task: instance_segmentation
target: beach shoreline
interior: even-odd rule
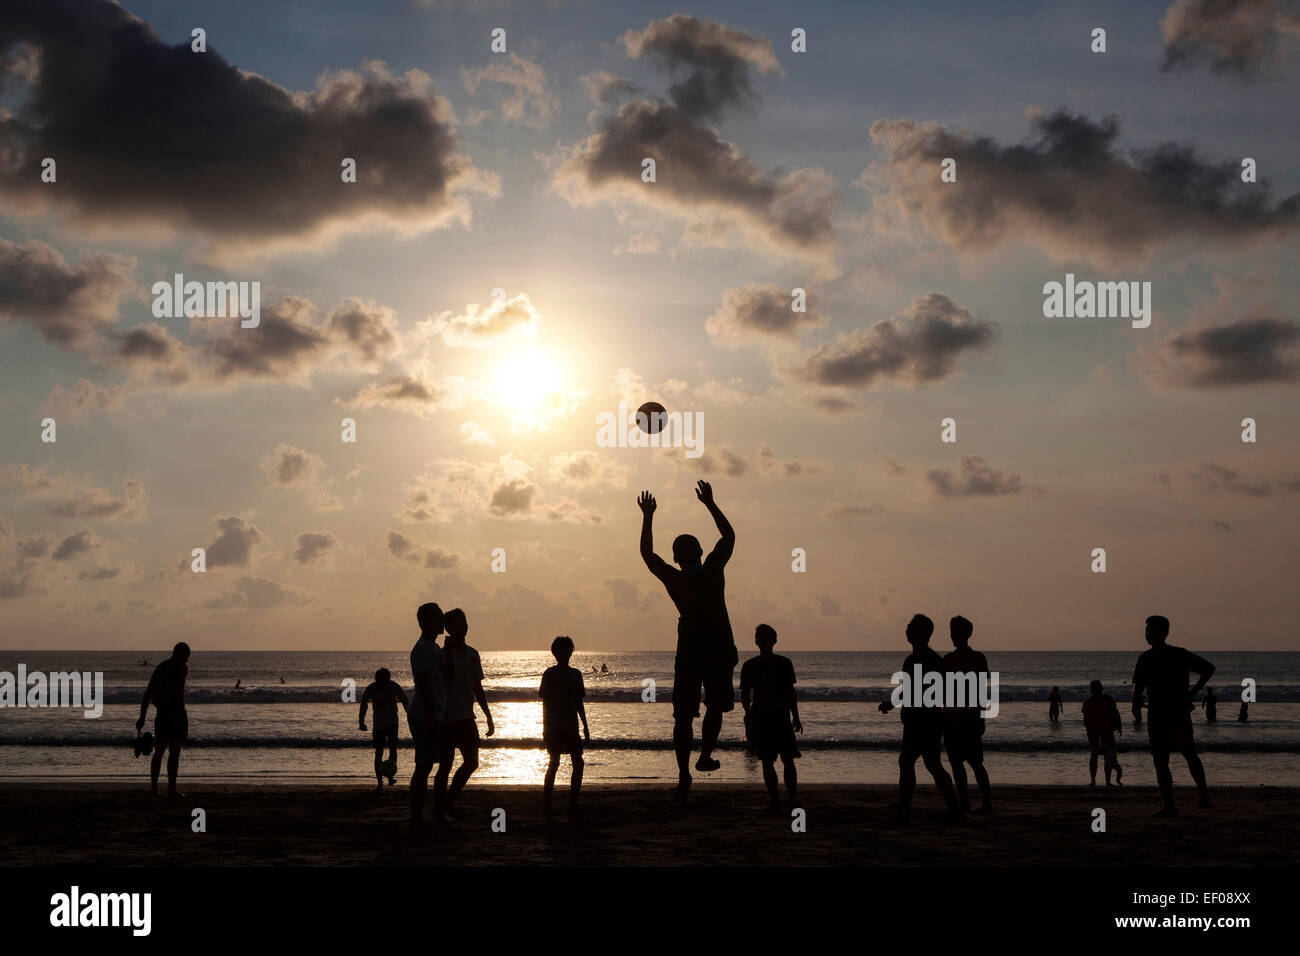
[[[592,784],[583,788],[584,808],[577,819],[565,813],[567,776],[562,772],[556,794],[557,820],[544,821],[539,785],[470,785],[457,807],[458,821],[413,840],[407,833],[407,791],[404,783],[380,793],[363,781],[297,784],[181,779],[185,797],[173,801],[149,794],[146,780],[0,780],[0,858],[6,867],[265,866],[774,866],[1152,866],[1227,867],[1294,865],[1300,853],[1300,787],[1216,788],[1213,809],[1197,810],[1194,789],[1177,787],[1178,818],[1158,819],[1159,793],[1151,787],[1011,786],[994,790],[995,813],[945,823],[941,800],[931,785],[918,786],[911,824],[891,824],[895,786],[817,783],[801,789],[799,806],[806,814],[806,831],[794,832],[790,812],[769,813],[762,786],[697,782],[687,808],[673,807],[666,785]],[[1094,831],[1095,809],[1106,810],[1106,832]],[[203,810],[207,832],[192,831],[197,808]]]

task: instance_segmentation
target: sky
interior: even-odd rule
[[[703,477],[738,533],[726,597],[739,647],[768,622],[785,650],[900,650],[910,615],[967,616],[986,649],[1140,649],[1145,616],[1168,615],[1174,643],[1211,649],[1297,649],[1294,567],[1300,512],[1298,229],[1300,225],[1300,11],[1271,0],[1038,4],[454,2],[139,2],[16,0],[0,12],[0,647],[26,648],[391,649],[410,643],[420,602],[464,608],[481,649],[543,649],[566,633],[583,649],[672,649],[676,612],[638,555],[640,489],[657,495],[656,549],[687,531],[710,547],[717,534],[692,488]],[[600,444],[598,417],[651,400],[703,420],[703,452]],[[1149,288],[1150,320],[1045,316],[1044,286],[1068,278]],[[187,281],[259,284],[259,317],[165,314],[154,286],[179,274]]]

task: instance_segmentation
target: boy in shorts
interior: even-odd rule
[[[570,636],[559,636],[552,642],[551,651],[558,663],[544,671],[539,690],[543,705],[543,741],[550,757],[544,781],[544,810],[548,819],[553,818],[552,794],[561,756],[567,753],[573,761],[569,802],[569,811],[577,810],[584,765],[582,740],[591,741],[583,700],[585,693],[581,672],[568,665],[575,646]],[[578,734],[579,717],[582,725],[583,737]]]
[[[777,639],[776,631],[767,624],[760,624],[755,630],[755,643],[759,649],[759,655],[746,661],[741,669],[740,692],[747,738],[758,759],[762,762],[763,776],[770,798],[769,809],[780,810],[775,761],[779,754],[783,764],[784,777],[791,808],[796,804],[797,773],[794,760],[800,756],[794,734],[802,732],[794,686],[796,679],[792,663],[789,658],[774,654],[773,649]]]

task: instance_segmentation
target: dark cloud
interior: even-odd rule
[[[253,551],[264,538],[262,532],[245,519],[235,516],[214,519],[213,523],[219,534],[206,548],[206,564],[207,568],[222,567],[249,567],[252,562]]]
[[[779,65],[768,41],[712,21],[676,14],[638,31],[630,31],[622,37],[631,57],[645,56],[684,78],[670,87],[668,101],[639,99],[626,103],[600,123],[599,131],[567,152],[554,178],[557,190],[575,204],[606,200],[637,202],[671,210],[692,220],[691,241],[738,244],[759,240],[785,253],[822,257],[833,245],[830,215],[834,197],[831,177],[818,168],[783,173],[763,171],[711,125],[724,111],[753,101],[752,72],[778,73]],[[656,159],[656,183],[641,182],[643,159]]]
[[[637,606],[639,599],[638,587],[631,580],[623,578],[610,578],[603,582],[604,588],[609,591],[615,608],[624,609],[631,609]]]
[[[62,540],[50,555],[54,561],[64,561],[73,559],[100,547],[100,543],[92,531],[88,530],[83,530]]]
[[[663,453],[683,466],[705,475],[725,474],[731,477],[742,477],[749,469],[749,463],[727,446],[714,446],[704,450],[699,457],[689,458],[676,450],[667,450]]]
[[[324,558],[333,550],[339,546],[339,542],[332,533],[324,532],[320,533],[308,532],[297,535],[297,547],[292,553],[293,558],[301,565],[312,564]]]
[[[135,260],[107,253],[93,253],[85,256],[79,266],[70,265],[57,250],[36,239],[20,246],[0,237],[0,322],[28,322],[47,340],[65,346],[80,346],[93,339],[98,331],[116,322],[120,299],[131,289]],[[0,118],[0,171],[5,168],[4,121]]]
[[[1234,241],[1275,236],[1294,229],[1300,219],[1300,193],[1274,204],[1267,182],[1243,184],[1238,158],[1217,164],[1204,162],[1190,145],[1171,142],[1127,154],[1118,147],[1119,124],[1113,116],[1097,121],[1064,109],[1031,117],[1033,136],[1028,143],[1004,147],[989,138],[954,132],[938,124],[886,119],[872,124],[871,135],[885,159],[865,172],[857,183],[872,189],[883,229],[891,215],[918,226],[959,251],[984,251],[1004,243],[1031,243],[1060,260],[1090,259],[1109,266],[1146,257],[1156,246],[1186,235]],[[940,163],[945,157],[957,160],[956,183],[940,181]]]
[[[492,514],[501,517],[525,515],[531,511],[534,498],[539,490],[537,486],[522,479],[512,479],[494,489],[488,507]]]
[[[706,320],[706,330],[714,341],[727,345],[737,345],[757,339],[793,341],[805,330],[818,328],[826,324],[826,319],[818,312],[815,301],[810,294],[806,300],[807,311],[793,312],[791,291],[772,285],[751,284],[741,288],[727,290],[724,294],[722,306]]]
[[[40,209],[48,207],[96,223],[194,231],[237,242],[295,238],[381,221],[406,227],[429,228],[466,212],[452,193],[462,185],[481,183],[481,176],[458,150],[453,117],[445,101],[431,93],[429,77],[416,69],[398,77],[380,63],[323,74],[311,92],[296,93],[230,64],[212,46],[203,54],[192,53],[188,40],[173,47],[163,43],[145,23],[109,0],[10,0],[0,27],[0,55],[24,43],[39,50],[40,66],[18,108],[0,124],[0,193],[12,203]],[[58,160],[57,189],[40,181],[40,163],[45,156]],[[357,183],[342,183],[340,163],[345,156],[357,160]]]
[[[1258,384],[1300,382],[1300,322],[1277,315],[1266,309],[1258,309],[1222,326],[1194,328],[1173,333],[1153,345],[1140,347],[1130,357],[1135,370],[1157,384],[1177,388],[1207,389]]]
[[[941,380],[956,373],[956,358],[962,351],[987,347],[997,336],[997,324],[974,319],[968,311],[943,294],[929,293],[916,298],[904,312],[897,316],[840,336],[836,342],[823,344],[807,354],[793,371],[797,377],[825,386],[867,388],[887,382],[922,384]]]
[[[1187,474],[1203,493],[1212,494],[1222,493],[1255,498],[1270,497],[1276,494],[1291,494],[1300,493],[1300,479],[1284,479],[1277,482],[1264,478],[1249,478],[1231,469],[1208,461],[1202,463],[1198,469]]]
[[[955,475],[949,470],[934,469],[927,473],[927,479],[939,494],[945,497],[977,497],[1021,494],[1024,489],[1019,475],[994,469],[987,465],[982,457],[962,456],[960,473]]]
[[[458,558],[456,554],[437,549],[431,549],[425,553],[422,564],[426,569],[447,570],[455,568],[458,562]]]
[[[339,404],[361,408],[378,408],[409,413],[423,419],[443,407],[456,407],[463,403],[463,398],[459,393],[443,384],[409,375],[399,375],[380,382],[372,382],[363,387],[351,398],[338,400]]]
[[[19,556],[25,558],[40,558],[46,556],[57,542],[57,537],[47,533],[25,535],[16,539],[15,548]]]
[[[388,549],[391,555],[398,558],[406,558],[413,551],[414,545],[410,538],[399,532],[390,529],[387,533],[386,540]]]
[[[394,530],[388,530],[386,539],[388,550],[393,557],[403,560],[420,563],[425,568],[439,570],[450,570],[457,566],[459,558],[457,554],[439,549],[428,549],[421,553],[420,547],[411,539],[405,535]]]
[[[1300,34],[1300,14],[1289,0],[1176,0],[1167,9],[1161,21],[1165,55],[1161,69],[1166,72],[1205,65],[1215,72],[1249,73],[1271,64],[1280,63]]]
[[[336,339],[347,342],[355,353],[369,362],[378,363],[395,355],[400,349],[396,331],[396,317],[393,309],[356,299],[345,299],[328,318],[327,330]]]
[[[823,469],[823,463],[815,460],[805,461],[794,459],[779,459],[769,444],[760,443],[756,467],[756,473],[765,477],[795,477],[820,474]]]
[[[120,567],[104,566],[91,571],[83,571],[78,574],[78,580],[85,580],[96,581],[103,580],[110,580],[119,576],[122,570]]]
[[[139,479],[124,479],[121,494],[96,487],[88,477],[55,470],[45,465],[34,468],[24,464],[0,466],[0,490],[9,487],[17,488],[30,497],[49,500],[45,510],[57,517],[76,519],[114,519],[128,523],[145,517],[148,509],[148,493]]]

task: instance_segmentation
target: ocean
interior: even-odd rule
[[[345,680],[355,681],[357,700],[377,667],[386,666],[410,694],[413,684],[405,651],[199,651],[191,657],[187,696],[191,740],[182,762],[182,777],[239,781],[349,783],[373,781],[370,735],[357,730],[358,704],[343,701]],[[995,784],[1087,783],[1089,755],[1079,707],[1091,678],[1101,679],[1126,716],[1119,746],[1126,784],[1155,784],[1144,728],[1134,729],[1128,714],[1128,682],[1140,648],[1130,652],[984,652],[1000,677],[1000,713],[986,725],[986,763]],[[0,651],[0,671],[103,672],[105,702],[101,717],[87,720],[79,709],[0,708],[0,776],[17,779],[148,777],[148,758],[134,758],[131,748],[140,697],[158,656],[137,652]],[[800,780],[808,783],[885,783],[897,780],[898,714],[880,715],[875,704],[888,697],[906,649],[895,652],[788,652],[796,671],[802,722]],[[1212,786],[1300,785],[1300,652],[1197,651],[1215,663],[1219,722],[1208,725],[1200,708],[1194,716],[1196,738]],[[571,663],[584,672],[592,740],[587,746],[586,782],[673,781],[676,773],[671,747],[672,652],[578,652]],[[553,661],[548,652],[481,651],[497,736],[485,740],[476,779],[501,784],[540,784],[547,759],[541,743],[540,675]],[[719,770],[708,779],[761,783],[758,763],[745,752],[738,705],[724,720]],[[1236,722],[1243,681],[1253,679],[1257,697],[1244,724]],[[1049,723],[1047,696],[1058,685],[1066,703],[1062,720]],[[409,735],[403,721],[398,761],[404,778],[412,766]],[[1180,758],[1174,757],[1175,783],[1191,783]],[[647,679],[654,681],[654,702],[642,701]]]

